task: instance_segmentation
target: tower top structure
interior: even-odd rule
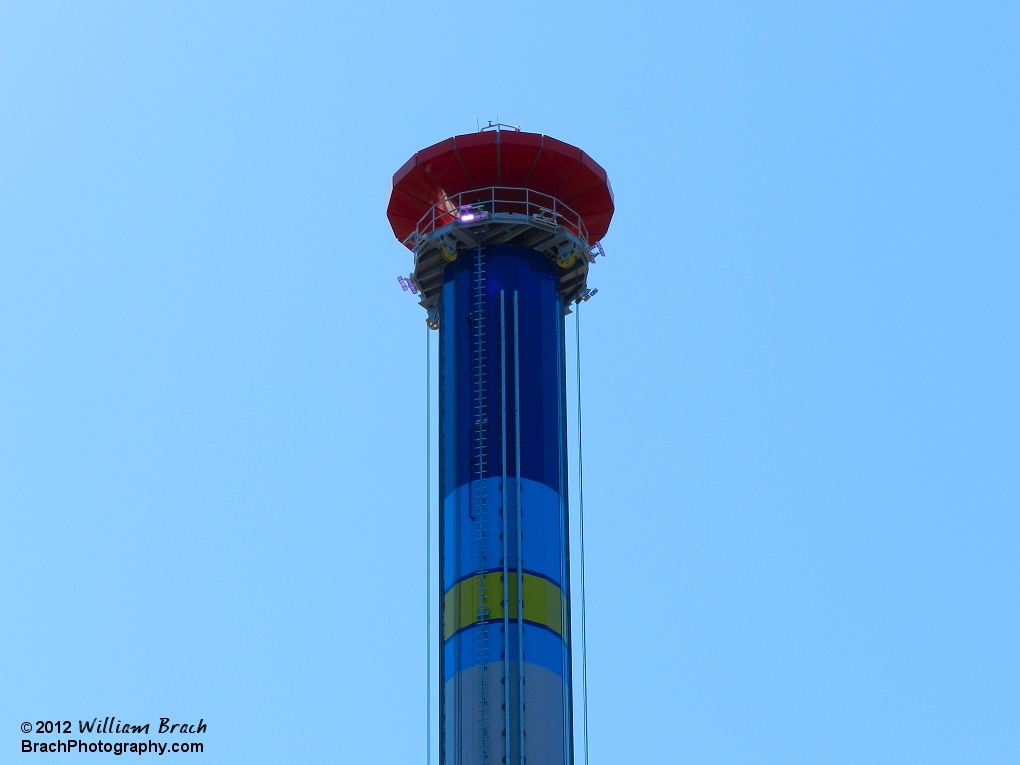
[[[615,209],[613,193],[605,170],[582,150],[551,137],[497,124],[488,126],[476,133],[454,136],[415,153],[393,176],[386,214],[396,238],[415,254],[415,268],[411,277],[421,294],[421,304],[429,313],[430,326],[437,321],[443,267],[467,249],[495,244],[515,244],[531,248],[556,261],[561,269],[560,290],[565,306],[585,293],[589,265],[601,251],[599,242],[608,230]]]

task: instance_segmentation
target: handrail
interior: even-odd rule
[[[457,193],[432,206],[417,222],[414,232],[406,238],[405,243],[412,243],[435,232],[435,230],[458,220],[465,211],[483,212],[487,215],[512,214],[563,226],[576,235],[587,245],[588,241],[587,231],[581,216],[571,208],[550,195],[524,188],[491,186]]]

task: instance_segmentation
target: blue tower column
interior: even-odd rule
[[[534,249],[513,245],[491,245],[464,251],[444,269],[440,313],[440,497],[441,645],[440,762],[444,765],[572,765],[572,733],[564,347],[563,305],[557,264]]]

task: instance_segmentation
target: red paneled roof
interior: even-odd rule
[[[544,135],[514,131],[487,131],[453,137],[418,152],[394,174],[387,209],[387,215],[396,238],[402,242],[413,233],[418,220],[434,205],[457,193],[490,186],[526,188],[553,196],[582,216],[591,243],[599,241],[607,232],[614,210],[613,194],[606,174],[602,167],[578,148]]]

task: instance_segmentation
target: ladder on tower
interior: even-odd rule
[[[477,728],[480,765],[489,765],[489,683],[487,662],[488,656],[488,618],[490,613],[485,572],[487,566],[486,553],[487,525],[485,487],[487,414],[485,397],[486,393],[485,294],[484,250],[480,247],[475,250],[475,259],[473,275],[474,304],[472,313],[473,345],[475,373],[474,378],[474,435],[473,454],[475,466],[477,548],[479,579],[476,609],[476,616],[478,627],[478,665]]]

